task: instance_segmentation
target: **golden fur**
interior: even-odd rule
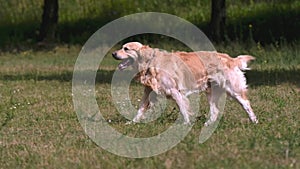
[[[121,49],[114,52],[113,57],[118,60],[123,60],[119,65],[119,69],[123,70],[130,66],[131,66],[139,72],[135,78],[145,86],[144,96],[137,114],[133,121],[138,122],[143,118],[143,114],[150,106],[151,99],[149,98],[149,94],[153,91],[158,94],[163,94],[175,100],[184,118],[186,123],[190,123],[189,116],[193,114],[190,109],[187,97],[190,93],[201,91],[206,91],[208,100],[210,105],[210,118],[206,123],[207,126],[216,120],[220,109],[218,106],[218,102],[220,98],[220,93],[212,93],[211,86],[213,85],[225,91],[239,102],[247,113],[252,122],[257,123],[258,121],[251,107],[246,95],[247,91],[246,79],[242,70],[248,70],[247,63],[255,58],[248,55],[242,55],[232,59],[229,55],[222,53],[206,51],[190,52],[169,52],[162,50],[149,47],[138,42],[131,42],[124,45]]]

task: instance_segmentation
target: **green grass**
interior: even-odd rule
[[[271,168],[299,168],[300,150],[299,134],[300,104],[300,68],[299,45],[273,46],[262,47],[258,43],[248,47],[235,44],[231,46],[218,46],[219,50],[235,56],[241,53],[253,54],[258,59],[250,66],[254,69],[246,73],[250,85],[249,96],[254,110],[260,121],[258,125],[251,124],[242,108],[234,101],[227,100],[226,104],[225,113],[217,129],[205,144],[198,144],[199,134],[207,115],[208,106],[202,94],[201,99],[200,116],[192,130],[182,142],[172,149],[162,154],[153,157],[141,159],[132,159],[117,156],[106,151],[99,147],[85,134],[78,121],[73,108],[71,85],[73,67],[81,47],[71,46],[60,46],[48,51],[36,51],[30,50],[18,53],[2,52],[0,56],[0,168],[168,168]],[[97,75],[96,94],[99,107],[105,118],[111,120],[111,125],[119,131],[135,137],[145,137],[157,134],[166,129],[178,115],[178,109],[172,111],[174,104],[157,120],[148,124],[125,125],[126,120],[117,112],[112,102],[110,94],[110,80],[117,63],[108,55],[101,64]],[[133,104],[137,105],[142,93],[142,86],[132,83],[130,94]],[[151,46],[169,49],[178,48],[176,46],[155,43]]]

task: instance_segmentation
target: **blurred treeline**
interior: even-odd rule
[[[82,44],[98,29],[107,23],[119,17],[138,12],[163,12],[173,14],[186,19],[196,25],[207,34],[211,34],[209,27],[211,11],[211,0],[100,0],[58,0],[59,5],[58,16],[58,21],[55,36],[55,42],[61,43],[78,44]],[[298,41],[300,38],[300,0],[226,0],[226,22],[224,34],[224,43],[232,41],[244,42],[247,41],[259,42],[261,44],[280,43],[284,42],[291,43]],[[0,14],[0,48],[8,48],[12,46],[26,44],[34,44],[38,42],[38,37],[42,20],[43,8],[44,1],[40,0],[0,0],[1,7]]]

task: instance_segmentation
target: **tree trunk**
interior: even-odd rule
[[[40,31],[38,39],[40,41],[46,42],[50,42],[55,40],[56,26],[57,28],[58,18],[58,0],[44,0],[43,13],[42,18],[42,22],[40,27]]]
[[[211,7],[211,19],[210,23],[211,37],[214,41],[219,42],[223,40],[224,40],[225,27],[226,15],[226,9],[225,0],[212,0]]]

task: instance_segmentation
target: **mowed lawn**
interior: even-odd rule
[[[0,52],[0,168],[138,168],[234,168],[238,169],[243,168],[300,168],[300,129],[299,125],[300,117],[300,77],[299,48],[289,48],[285,49],[273,48],[263,49],[259,46],[255,46],[253,50],[247,51],[257,57],[257,61],[251,64],[252,70],[246,73],[249,84],[249,95],[254,111],[259,119],[259,124],[255,125],[249,122],[247,115],[236,101],[227,99],[225,113],[218,127],[211,137],[204,144],[199,144],[199,134],[207,116],[208,107],[204,95],[201,95],[200,111],[196,123],[191,131],[181,143],[165,153],[152,157],[140,159],[136,159],[121,157],[108,152],[95,144],[83,131],[73,107],[72,96],[72,73],[80,48],[75,46],[60,46],[49,50],[37,51],[27,50],[19,52]],[[114,128],[131,136],[142,137],[147,137],[155,135],[166,129],[179,116],[178,109],[173,110],[174,104],[170,102],[170,111],[164,112],[160,118],[153,122],[146,124],[125,125],[126,119],[118,113],[111,99],[110,83],[112,75],[118,63],[108,55],[101,64],[96,79],[96,94],[99,107],[104,116]],[[133,82],[130,93],[133,104],[138,105],[142,92],[142,86]],[[223,51],[235,55],[238,51],[229,48],[223,48]],[[280,54],[283,50],[291,52]],[[281,58],[286,55],[290,57]]]

